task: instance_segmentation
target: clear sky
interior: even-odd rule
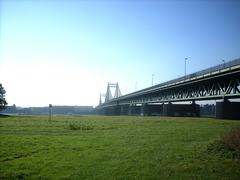
[[[240,57],[240,0],[154,0],[110,0],[4,0],[0,0],[0,81],[7,92],[6,97],[9,105],[14,104],[18,106],[46,106],[50,103],[57,105],[97,105],[99,101],[99,93],[106,93],[107,82],[118,82],[123,95],[152,85],[152,74],[154,74],[154,85],[184,75],[184,60],[187,56],[187,73],[191,73],[222,63],[222,60],[228,61]]]

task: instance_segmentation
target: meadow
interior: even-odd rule
[[[234,127],[240,127],[240,121],[222,120],[207,118],[189,118],[117,116],[113,117],[99,116],[54,116],[50,122],[47,116],[13,116],[0,118],[0,179],[113,179],[224,179],[239,179],[240,175],[240,160],[230,158],[211,153],[207,150],[209,145]]]

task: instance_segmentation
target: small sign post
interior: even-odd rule
[[[52,114],[52,104],[49,104],[49,121],[51,121],[51,120],[52,116],[51,118]]]

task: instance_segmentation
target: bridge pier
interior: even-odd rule
[[[163,104],[163,116],[173,116],[174,114],[173,108],[173,104],[171,102],[167,104]]]
[[[115,105],[114,111],[114,115],[120,115],[121,111],[121,108],[118,104],[116,107]]]
[[[223,119],[235,119],[240,120],[240,102],[230,102],[230,101],[226,99],[224,100],[222,101],[224,102],[217,102],[216,105],[216,118]]]
[[[121,105],[120,108],[120,115],[128,115],[129,113],[129,106],[131,105]]]
[[[120,115],[120,112],[121,110],[119,105],[116,106],[108,107],[101,109],[98,113],[102,115],[112,116],[115,115]]]
[[[143,116],[149,116],[150,115],[149,112],[149,105],[147,104],[142,104],[140,111],[140,115]]]
[[[150,108],[149,112],[150,110],[150,115],[155,116],[153,115],[158,115],[159,116],[163,114],[163,104],[152,104],[151,106],[150,104]]]
[[[162,114],[162,110],[163,106],[162,104],[148,104],[144,103],[146,104],[142,104],[141,109],[141,113],[139,113],[143,116],[147,116],[158,115],[160,116]]]
[[[166,104],[163,105],[163,116],[191,116],[189,117],[193,116],[198,117],[200,116],[200,106],[194,102],[191,104],[174,104],[170,103]]]
[[[133,104],[129,106],[129,110],[128,115],[140,115],[141,113],[141,106],[135,105],[137,104]]]

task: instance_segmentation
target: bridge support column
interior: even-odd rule
[[[149,109],[149,105],[147,104],[142,104],[141,109],[140,115],[143,116],[149,116],[150,114]]]
[[[149,115],[153,116],[156,115],[154,116],[158,115],[159,116],[163,114],[163,104],[153,104],[149,105]]]
[[[163,106],[163,116],[186,116],[193,117],[191,116],[199,117],[200,115],[200,106],[194,102],[191,104],[171,104],[173,103],[165,104]]]
[[[223,119],[235,119],[240,120],[240,102],[230,102],[229,100],[225,100],[222,102],[217,102],[216,105],[216,118]]]
[[[158,115],[162,115],[162,109],[163,105],[159,104],[142,104],[141,109],[141,115],[144,116]]]
[[[141,111],[141,106],[138,106],[135,104],[131,105],[129,107],[129,113],[127,114],[132,115],[140,115]]]
[[[163,116],[174,116],[173,105],[171,102],[167,104],[163,104]]]
[[[108,115],[110,116],[119,115],[120,115],[120,110],[121,110],[119,105],[115,105],[117,106],[108,107],[101,110],[101,114],[109,116]]]
[[[128,110],[128,115],[130,115],[131,117],[132,113],[132,106],[134,106],[130,104]]]
[[[129,111],[129,105],[121,105],[120,108],[120,115],[128,115]]]
[[[114,114],[112,115],[120,115],[121,109],[122,108],[118,105],[114,107]]]
[[[200,105],[196,104],[194,100],[191,105],[190,103],[188,110],[189,109],[188,113],[190,116],[199,117],[200,117]]]

